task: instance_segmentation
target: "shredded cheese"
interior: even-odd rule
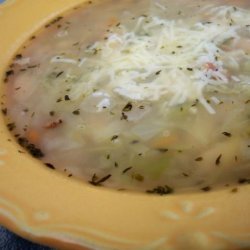
[[[76,99],[87,93],[92,88],[99,88],[121,96],[129,100],[141,101],[142,100],[151,101],[164,100],[166,106],[174,106],[198,99],[211,115],[216,112],[204,97],[204,91],[214,86],[218,87],[230,83],[230,73],[225,66],[225,62],[232,60],[237,66],[238,62],[235,58],[235,53],[245,53],[239,49],[233,52],[223,49],[223,44],[230,39],[239,40],[238,30],[249,21],[250,24],[250,16],[248,11],[226,6],[221,7],[209,8],[198,14],[194,19],[170,20],[161,18],[157,16],[142,16],[136,19],[133,29],[121,25],[108,34],[105,41],[96,42],[86,50],[86,56],[79,66],[88,67],[92,70],[85,72],[71,93],[71,97]],[[53,58],[52,62],[76,63],[69,59]],[[157,4],[163,12],[165,10]]]

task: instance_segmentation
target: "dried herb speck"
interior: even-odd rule
[[[14,74],[14,70],[9,70],[5,72],[5,76],[8,77]]]
[[[7,115],[7,108],[3,108],[2,111],[3,115]]]
[[[112,135],[111,141],[116,141],[114,140],[118,139],[119,136],[118,135],[114,135],[113,137]]]
[[[131,103],[130,102],[126,104],[122,111],[124,112],[128,112],[131,111],[133,107]]]
[[[60,72],[56,74],[56,78],[60,77],[64,72],[65,71],[60,71]]]
[[[11,123],[7,124],[7,126],[9,130],[9,131],[13,131],[16,127],[15,123]]]
[[[136,173],[134,173],[131,175],[132,179],[135,179],[136,181],[143,182],[144,181],[144,177],[140,174]]]
[[[22,54],[18,54],[14,57],[17,59],[21,59],[22,58]]]
[[[159,148],[156,150],[162,153],[165,153],[169,151],[167,148]]]
[[[18,138],[18,142],[22,147],[26,148],[31,155],[36,158],[40,158],[44,157],[44,155],[42,151],[33,144],[28,141],[29,140],[23,137],[19,137],[21,138]]]
[[[221,133],[227,137],[231,137],[233,135],[231,133],[227,132],[223,132]]]
[[[167,185],[163,185],[165,186],[159,186],[151,190],[147,190],[146,192],[150,194],[153,194],[166,195],[170,194],[174,192],[173,188],[172,188]]]
[[[54,170],[55,168],[53,164],[49,163],[45,163],[45,165],[49,168]]]
[[[199,157],[194,160],[196,161],[202,161],[203,159],[203,157]]]
[[[207,192],[211,190],[211,187],[210,186],[206,186],[206,187],[201,188],[202,191]]]
[[[248,184],[246,183],[250,184],[250,177],[249,179],[247,178],[239,178],[238,181],[239,184]]]
[[[220,154],[216,159],[215,163],[216,165],[220,165],[221,159],[222,158],[222,154]]]
[[[80,110],[78,108],[76,111],[75,109],[72,113],[75,115],[79,115],[80,114]]]
[[[131,144],[138,144],[139,142],[139,140],[135,140],[131,141]]]
[[[110,178],[112,175],[110,174],[100,179],[98,178],[96,174],[95,173],[92,177],[91,181],[89,181],[89,183],[95,186],[99,186],[100,185]]]
[[[64,98],[65,101],[69,101],[70,99],[69,95],[65,95]]]
[[[121,120],[128,120],[128,116],[123,112],[122,113]]]
[[[121,172],[124,174],[133,168],[131,167],[129,167],[125,169]]]

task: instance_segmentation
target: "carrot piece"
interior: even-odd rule
[[[37,130],[33,129],[29,129],[27,132],[27,137],[28,141],[34,144],[37,144],[40,140],[40,134]]]
[[[169,146],[170,145],[171,145],[176,142],[177,138],[175,135],[171,135],[167,136],[161,136],[157,138],[152,140],[150,143],[151,147],[156,148],[165,148]]]
[[[118,24],[119,22],[117,18],[115,17],[110,17],[112,18],[108,19],[107,25],[110,27]]]

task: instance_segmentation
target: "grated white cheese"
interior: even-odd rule
[[[204,13],[200,13],[195,19],[197,21],[187,20],[171,20],[163,19],[157,16],[142,16],[137,19],[135,24],[133,30],[121,25],[113,32],[108,34],[105,41],[97,42],[86,50],[88,56],[83,60],[84,64],[94,69],[83,75],[79,82],[75,85],[77,90],[72,93],[72,98],[76,99],[85,93],[89,91],[90,85],[94,88],[102,88],[106,90],[117,94],[128,100],[141,100],[156,101],[160,99],[164,99],[167,106],[173,106],[182,104],[188,101],[193,101],[197,99],[206,108],[209,113],[213,114],[216,112],[203,96],[205,90],[210,88],[229,84],[230,78],[229,73],[225,66],[225,62],[231,61],[238,64],[235,54],[241,54],[245,52],[238,49],[237,52],[224,50],[221,45],[229,39],[239,39],[238,30],[246,23],[250,21],[250,14],[245,10],[237,9],[237,11],[232,7],[224,6],[206,9]],[[71,63],[71,59],[60,59],[54,58],[52,62],[66,62]],[[204,16],[207,16],[207,22],[201,21],[204,20]]]
[[[73,59],[67,58],[65,58],[61,56],[55,56],[51,58],[50,62],[53,63],[62,63],[73,64],[77,64],[77,61]]]
[[[213,96],[209,99],[212,99],[210,100],[214,102],[213,103],[217,105],[221,103],[221,102],[217,97]]]

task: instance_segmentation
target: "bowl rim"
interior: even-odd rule
[[[85,249],[89,248],[102,249],[146,249],[164,250],[171,249],[186,249],[187,245],[191,249],[240,249],[244,247],[250,247],[250,220],[249,216],[250,204],[250,185],[233,186],[231,190],[227,189],[205,193],[182,194],[159,197],[143,194],[122,192],[90,186],[77,180],[73,180],[44,167],[40,162],[32,158],[27,153],[21,153],[21,149],[12,138],[4,123],[4,116],[0,115],[0,223],[20,235],[31,240],[62,249]],[[43,26],[50,19],[67,10],[89,1],[85,0],[56,0],[52,1],[36,0],[8,0],[0,5],[0,38],[1,42],[0,51],[0,73],[1,81],[0,92],[2,96],[4,86],[3,79],[10,60],[18,49],[38,28]],[[236,188],[238,192],[232,192]]]

